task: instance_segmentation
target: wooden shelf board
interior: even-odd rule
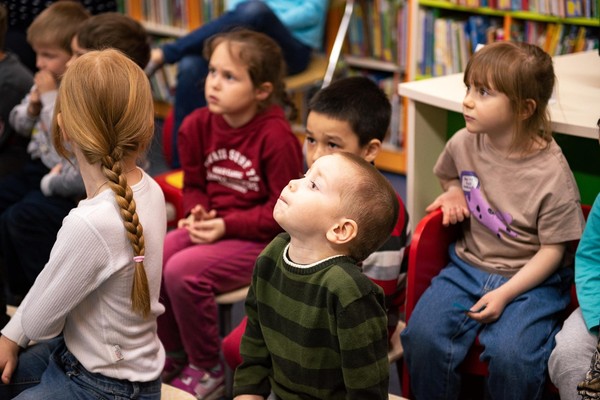
[[[595,18],[577,18],[563,17],[551,15],[541,14],[529,11],[519,11],[496,9],[485,7],[471,7],[454,4],[447,1],[439,0],[418,0],[419,5],[424,6],[470,13],[502,17],[509,16],[520,19],[524,19],[545,22],[592,26],[600,26],[600,21]]]

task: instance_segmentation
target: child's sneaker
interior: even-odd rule
[[[170,382],[171,385],[194,395],[200,400],[214,400],[218,399],[224,395],[224,369],[221,364],[210,370],[195,367],[188,364],[183,369],[177,378]]]
[[[179,375],[181,371],[182,371],[186,364],[186,359],[178,359],[173,357],[167,356],[165,362],[161,376],[161,381],[164,383],[168,383],[174,378]]]

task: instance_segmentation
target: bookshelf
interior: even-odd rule
[[[589,50],[598,47],[598,32],[600,25],[598,14],[599,5],[598,0],[421,0],[408,0],[410,6],[409,15],[410,32],[407,53],[407,80],[412,80],[461,72],[478,42],[483,44],[499,40],[518,40],[537,44],[553,56]]]
[[[157,46],[161,43],[184,36],[190,31],[199,27],[205,22],[215,18],[223,12],[225,5],[225,0],[175,0],[158,2],[154,0],[123,0],[118,3],[118,11],[128,15],[140,22],[151,36]],[[150,78],[155,102],[155,116],[165,119],[171,108],[173,92],[176,82],[176,65],[165,65]]]
[[[380,169],[399,174],[406,174],[406,168],[404,148],[406,143],[402,102],[397,90],[398,84],[405,80],[404,70],[406,65],[406,48],[403,44],[407,35],[408,9],[406,0],[357,0],[349,27],[342,59],[344,73],[348,76],[357,75],[365,75],[378,83],[388,96],[392,105],[392,119],[382,152],[375,163]]]

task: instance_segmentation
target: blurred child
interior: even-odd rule
[[[2,94],[0,98],[0,177],[19,168],[27,158],[25,140],[13,135],[14,131],[9,123],[9,113],[21,100],[28,92],[33,83],[33,78],[31,73],[20,61],[17,56],[5,50],[5,39],[7,31],[8,19],[7,9],[4,4],[0,4],[0,93]]]
[[[80,3],[71,1],[61,1],[52,4],[39,14],[28,29],[28,39],[36,52],[38,72],[34,76],[34,84],[29,93],[10,113],[10,123],[17,133],[29,138],[28,151],[31,157],[22,169],[0,180],[0,255],[11,292],[20,296],[25,294],[47,261],[63,219],[85,193],[82,179],[75,164],[64,163],[62,174],[69,177],[63,185],[50,193],[42,191],[42,178],[63,162],[51,142],[51,120],[59,84],[71,54],[70,44],[81,23],[90,16]]]
[[[179,150],[184,174],[183,203],[188,217],[179,221],[178,228],[167,235],[165,246],[163,280],[161,297],[167,311],[159,320],[159,334],[168,354],[162,378],[177,387],[194,394],[200,399],[217,396],[223,390],[223,368],[220,361],[220,343],[215,295],[249,285],[255,259],[265,245],[282,230],[273,219],[272,212],[280,192],[289,180],[300,176],[302,169],[302,156],[299,142],[292,132],[282,108],[285,97],[283,78],[284,65],[280,50],[276,43],[266,35],[248,30],[237,30],[213,37],[208,43],[204,53],[209,60],[209,73],[206,79],[205,90],[208,106],[195,111],[186,118],[180,130]]]
[[[568,164],[552,136],[547,105],[554,86],[555,78],[551,57],[535,45],[512,42],[495,42],[476,52],[469,61],[463,76],[467,90],[463,103],[466,128],[459,131],[448,141],[434,168],[445,192],[426,209],[430,211],[442,207],[444,225],[462,222],[462,236],[450,249],[450,262],[432,282],[417,304],[401,337],[415,399],[458,399],[461,379],[459,366],[477,337],[484,348],[481,359],[488,364],[489,375],[486,380],[486,392],[494,399],[540,399],[543,394],[549,354],[554,345],[554,336],[559,329],[560,312],[569,304],[572,269],[567,267],[566,243],[580,238],[583,222],[578,189]]]
[[[600,194],[596,199],[588,217],[584,232],[578,245],[575,257],[575,281],[579,306],[564,322],[562,328],[556,335],[556,345],[550,356],[549,363],[549,375],[554,385],[558,388],[561,400],[574,400],[600,398],[600,343],[598,339],[598,335],[600,316],[600,246]],[[579,389],[577,385],[585,379],[585,381]],[[590,364],[591,354],[593,358]],[[596,397],[592,397],[592,391]]]
[[[395,192],[387,180],[371,165],[358,156],[347,152],[340,152],[317,159],[303,178],[292,180],[283,190],[273,212],[274,218],[286,232],[274,239],[258,258],[246,303],[248,321],[241,347],[243,361],[236,371],[234,389],[235,399],[266,399],[272,391],[279,398],[304,398],[327,399],[347,398],[366,399],[387,399],[389,372],[387,353],[386,320],[382,290],[362,274],[356,262],[364,259],[386,241],[396,224],[399,206]]]
[[[53,140],[58,152],[68,158],[72,153],[76,157],[84,182],[87,196],[65,219],[47,264],[0,337],[0,365],[4,385],[0,385],[0,398],[10,398],[25,389],[17,399],[84,399],[113,398],[160,399],[161,391],[160,375],[164,361],[164,351],[156,332],[156,317],[165,310],[159,302],[163,242],[166,230],[164,197],[159,186],[136,165],[136,158],[150,146],[154,130],[154,110],[149,82],[142,69],[118,51],[107,50],[85,54],[70,66],[61,83],[53,123]],[[27,347],[29,340],[36,340],[37,344]]]
[[[150,58],[150,41],[147,33],[145,29],[140,23],[129,17],[123,14],[115,12],[108,12],[93,16],[84,22],[72,40],[71,44],[72,56],[71,61],[76,60],[80,56],[90,51],[111,48],[117,49],[130,58],[139,66],[144,69]]]
[[[306,130],[306,162],[309,169],[320,156],[343,151],[352,153],[372,163],[379,153],[390,122],[391,108],[388,97],[373,81],[365,77],[350,77],[337,80],[318,92],[310,99]],[[405,273],[401,272],[406,247],[410,241],[411,235],[408,215],[401,198],[397,196],[400,207],[397,222],[391,235],[387,241],[360,263],[363,273],[382,288],[386,297],[386,307],[390,340],[399,340],[399,332],[395,332],[399,319],[399,306],[404,303]],[[241,362],[239,346],[246,323],[244,319],[223,341],[223,353],[231,368],[235,369]]]

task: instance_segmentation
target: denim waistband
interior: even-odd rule
[[[55,351],[53,357],[56,362],[61,365],[68,376],[77,376],[80,380],[88,385],[93,387],[102,392],[109,393],[120,396],[133,397],[137,394],[147,394],[160,393],[161,389],[161,382],[160,377],[152,381],[144,382],[136,382],[108,377],[102,374],[97,373],[93,373],[87,370],[68,349],[63,342]]]

